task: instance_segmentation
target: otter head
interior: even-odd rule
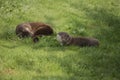
[[[61,45],[69,45],[69,44],[71,41],[72,37],[68,34],[65,32],[59,32],[57,35],[57,41],[60,42]]]
[[[18,26],[16,30],[17,35],[21,38],[28,37],[29,36],[33,36],[33,32],[31,26],[28,24],[21,24],[23,25],[18,25]]]

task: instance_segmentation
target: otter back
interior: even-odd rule
[[[99,41],[97,39],[91,38],[79,37],[75,37],[77,38],[73,37],[71,43],[69,44],[80,46],[84,47],[82,46],[99,46]]]
[[[24,23],[17,25],[16,30],[16,35],[19,35],[17,36],[21,38],[28,37],[32,37],[30,38],[38,40],[39,39],[35,39],[39,36],[45,35],[49,35],[53,34],[53,30],[49,25],[39,22],[32,22],[30,23]],[[34,40],[33,39],[33,41],[34,41]]]
[[[59,44],[66,45],[70,45],[83,46],[81,47],[86,46],[99,46],[99,41],[98,40],[93,38],[79,37],[72,37],[68,34],[65,32],[61,32],[57,34],[57,40],[61,43]]]

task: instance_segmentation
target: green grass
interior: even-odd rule
[[[0,80],[119,80],[120,78],[120,0],[63,0],[0,0]],[[34,21],[47,23],[51,25],[55,31],[55,35],[40,38],[40,40],[38,43],[34,44],[30,38],[26,39],[19,39],[15,34],[15,30],[16,26],[20,23],[27,22],[36,22]],[[100,40],[100,46],[96,48],[97,47],[87,47],[65,46],[61,46],[56,40],[56,33],[61,31],[65,31],[74,36],[81,36],[94,37]]]

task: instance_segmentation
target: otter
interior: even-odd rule
[[[64,32],[59,32],[57,35],[57,41],[60,42],[61,45],[74,45],[82,47],[87,46],[99,46],[99,41],[97,39],[84,37],[71,37],[68,33]]]
[[[16,26],[16,35],[21,38],[30,37],[33,39],[33,42],[38,42],[39,41],[38,37],[40,36],[41,38],[44,34],[45,36],[53,34],[53,29],[51,28],[52,27],[44,23],[38,22],[30,22],[28,23],[23,23]]]

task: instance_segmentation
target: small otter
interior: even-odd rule
[[[72,37],[68,34],[65,32],[59,32],[57,35],[57,41],[59,41],[61,45],[75,45],[83,47],[86,46],[99,46],[99,41],[98,40],[93,38],[79,37]]]
[[[39,22],[32,22],[28,23],[24,23],[17,25],[16,30],[16,35],[21,38],[30,37],[32,38],[34,42],[38,42],[39,41],[38,36],[40,36],[40,37],[44,35],[49,35],[53,34],[53,30],[49,25]]]

